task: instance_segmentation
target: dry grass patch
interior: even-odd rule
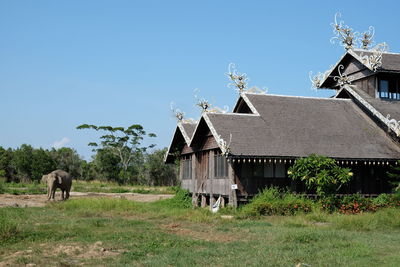
[[[7,266],[33,266],[76,265],[85,265],[85,260],[98,259],[103,259],[117,256],[127,251],[123,249],[118,249],[104,245],[100,240],[96,242],[86,246],[78,243],[62,244],[55,245],[51,244],[40,244],[36,250],[30,249],[18,251],[4,257],[0,263],[0,267]]]

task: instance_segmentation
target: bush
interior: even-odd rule
[[[352,194],[354,195],[349,195],[344,197],[341,201],[341,206],[340,204],[339,212],[345,214],[356,214],[367,211],[376,211],[378,207],[372,203],[372,199],[366,198],[359,194]]]
[[[312,210],[313,203],[311,200],[307,199],[302,196],[293,194],[289,192],[280,191],[276,188],[272,187],[264,190],[253,198],[251,202],[243,207],[240,211],[239,217],[256,217],[266,215],[294,215],[300,213],[306,213]]]
[[[327,196],[336,193],[341,187],[343,185],[349,182],[353,174],[349,168],[342,168],[338,166],[335,160],[324,156],[312,154],[308,157],[298,159],[294,165],[289,168],[288,173],[289,177],[295,180],[299,180],[303,181],[308,189],[317,191],[315,192],[320,196]]]
[[[0,179],[0,194],[6,193],[5,192],[5,188],[4,183],[2,179]]]
[[[343,216],[339,215],[331,217],[329,221],[333,224],[335,228],[339,229],[357,231],[364,231],[381,230],[390,229],[400,229],[400,220],[398,219],[400,215],[400,209],[394,208],[382,208],[374,214],[370,213],[365,213],[357,215],[349,215]]]
[[[377,206],[382,207],[384,207],[390,205],[392,199],[390,195],[386,194],[380,194],[379,196],[372,200],[372,203]]]
[[[387,194],[381,194],[376,198],[366,198],[359,194],[354,194],[352,195],[348,195],[341,198],[339,197],[332,196],[321,199],[319,202],[321,209],[330,213],[337,211],[343,214],[356,214],[364,212],[374,212],[381,208],[390,207],[400,207],[400,194],[395,194],[391,195]]]
[[[338,209],[341,205],[341,199],[335,196],[328,196],[319,200],[318,203],[322,210],[327,212],[332,213],[338,210]]]
[[[164,200],[164,202],[167,206],[171,207],[180,208],[188,208],[192,207],[192,199],[190,195],[188,190],[183,189],[179,187],[175,187],[175,196],[169,199]]]

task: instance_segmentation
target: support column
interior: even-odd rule
[[[209,155],[208,170],[208,176],[210,188],[210,200],[209,202],[210,206],[210,210],[212,210],[212,206],[213,206],[215,202],[213,188],[213,181],[215,177],[214,168],[214,163],[215,165],[214,158],[214,150],[211,150],[208,155]]]
[[[196,173],[196,162],[197,160],[196,155],[197,154],[193,153],[191,155],[191,166],[192,166],[191,170],[191,174],[192,192],[192,202],[193,208],[198,207],[198,196],[199,198],[197,191]]]
[[[221,197],[220,207],[223,208],[225,207],[225,198],[223,197]]]
[[[207,206],[207,201],[206,196],[202,194],[201,197],[201,207],[203,208]]]
[[[214,197],[210,196],[210,209],[211,211],[214,204],[215,204],[216,200]]]
[[[181,182],[183,178],[183,161],[181,156],[179,163],[179,178]]]
[[[228,189],[230,193],[229,196],[229,205],[234,207],[236,210],[237,206],[237,194],[236,189],[232,189],[231,186],[232,185],[236,184],[235,179],[235,174],[232,162],[228,162],[228,178],[230,182],[230,188]]]

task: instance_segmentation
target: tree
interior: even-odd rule
[[[165,148],[160,150],[156,150],[152,153],[147,155],[146,159],[146,163],[144,165],[144,170],[142,174],[144,178],[142,182],[150,185],[163,186],[167,185],[172,186],[177,185],[178,181],[177,176],[177,170],[176,165],[164,164],[164,156],[168,148]]]
[[[12,154],[12,150],[10,149],[7,150],[2,147],[0,147],[0,176],[1,178],[5,177],[9,182],[11,180],[11,176],[12,172],[11,165]]]
[[[31,173],[30,179],[34,180],[35,181],[40,181],[42,175],[47,174],[51,172],[56,169],[56,164],[55,160],[51,157],[50,152],[41,148],[37,149],[32,150]]]
[[[20,148],[18,148],[12,152],[12,158],[10,162],[10,166],[12,170],[12,178],[18,181],[23,181],[40,180],[41,176],[48,173],[52,171],[56,168],[55,162],[50,155],[50,152],[41,148],[35,149],[31,146],[26,144],[22,144]]]
[[[53,148],[50,153],[52,157],[56,163],[57,167],[55,168],[63,170],[69,173],[74,179],[82,178],[82,167],[83,161],[79,155],[74,149],[65,147],[64,147],[57,149],[57,150]]]
[[[288,173],[289,177],[295,180],[299,180],[303,181],[308,189],[315,190],[318,195],[325,196],[337,192],[342,186],[350,181],[353,174],[349,168],[342,168],[337,165],[335,160],[324,156],[323,156],[313,154],[308,157],[298,159],[294,165],[289,168]]]
[[[387,172],[388,178],[388,182],[393,186],[395,191],[400,191],[400,159],[397,163],[399,164],[396,166],[391,166],[389,171]]]
[[[144,137],[156,137],[156,135],[152,133],[147,134],[141,125],[137,124],[132,125],[127,128],[122,127],[100,126],[86,124],[82,124],[76,128],[79,129],[90,129],[104,133],[104,134],[100,136],[100,143],[92,142],[88,144],[88,145],[93,147],[93,151],[99,152],[105,150],[110,152],[114,155],[118,157],[122,171],[120,174],[120,181],[126,181],[129,179],[128,174],[128,169],[135,158],[138,158],[150,148],[155,147],[154,143],[148,146],[141,146],[141,143],[144,139]]]
[[[99,149],[94,157],[93,161],[90,164],[90,169],[88,170],[93,177],[94,178],[102,180],[112,180],[121,183],[125,181],[121,180],[122,177],[120,176],[121,168],[119,165],[119,158],[108,149],[104,148],[105,149]]]
[[[11,167],[13,168],[15,177],[18,181],[27,181],[31,179],[32,173],[31,167],[32,167],[33,154],[33,150],[32,146],[25,144],[24,144],[20,146],[22,147],[16,149],[13,153],[13,157],[11,163]]]

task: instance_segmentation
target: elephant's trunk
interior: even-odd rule
[[[41,183],[47,183],[47,175],[43,175],[41,179]]]

